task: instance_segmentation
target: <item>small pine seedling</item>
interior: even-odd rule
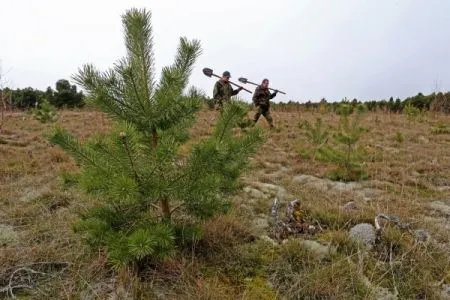
[[[341,146],[333,148],[329,146],[319,149],[321,156],[328,160],[338,164],[339,168],[328,175],[331,180],[341,180],[345,181],[358,180],[362,180],[368,178],[362,167],[361,162],[361,154],[357,151],[356,146],[362,134],[366,130],[360,126],[360,121],[362,114],[361,112],[357,112],[351,123],[349,117],[345,114],[341,115],[338,132],[334,136],[335,141]]]
[[[313,146],[313,153],[312,158],[314,162],[318,150],[319,150],[326,144],[328,140],[329,132],[325,129],[323,127],[321,118],[317,118],[316,122],[313,126],[307,121],[305,120],[301,126],[305,128],[306,130],[306,136],[308,140]]]
[[[56,111],[56,108],[52,105],[50,103],[46,98],[40,105],[40,107],[34,110],[33,109],[33,114],[34,118],[42,123],[54,122],[58,119],[58,115]]]
[[[440,120],[437,124],[432,126],[431,129],[431,133],[436,134],[446,134],[450,133],[450,127],[445,124],[441,121]]]
[[[399,143],[402,143],[404,140],[404,135],[400,132],[397,131],[395,136],[395,140]]]

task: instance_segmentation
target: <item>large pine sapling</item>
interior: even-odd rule
[[[110,259],[115,266],[138,265],[148,259],[158,259],[170,255],[186,238],[177,236],[181,226],[187,222],[191,224],[224,211],[228,204],[225,196],[236,189],[239,177],[248,162],[248,157],[256,151],[264,138],[256,127],[238,135],[232,133],[246,114],[246,105],[235,102],[226,105],[210,137],[194,146],[189,155],[181,156],[178,150],[189,138],[188,131],[195,121],[195,115],[201,107],[202,95],[193,88],[187,89],[188,80],[195,62],[201,52],[200,41],[181,38],[174,62],[171,66],[163,68],[158,84],[154,80],[151,15],[147,10],[130,9],[123,16],[127,56],[119,61],[114,68],[104,72],[97,71],[92,65],[85,65],[74,78],[87,91],[91,102],[117,121],[109,134],[93,137],[82,143],[63,129],[56,129],[51,140],[73,155],[81,167],[78,185],[94,197],[94,206],[83,213],[77,228],[85,233],[90,245],[106,249]],[[194,234],[196,230],[186,230]]]

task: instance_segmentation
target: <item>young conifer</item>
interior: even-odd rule
[[[228,205],[225,197],[238,187],[238,180],[248,162],[249,156],[256,152],[263,139],[261,132],[256,127],[236,135],[233,130],[242,122],[246,112],[246,105],[235,102],[226,105],[210,137],[193,146],[190,154],[182,156],[178,150],[189,138],[188,130],[194,123],[196,114],[200,109],[202,97],[200,92],[187,86],[195,61],[201,53],[200,41],[180,38],[179,44],[173,65],[163,68],[159,83],[155,79],[151,19],[151,13],[145,10],[129,9],[122,17],[127,55],[116,63],[114,67],[102,73],[90,64],[83,66],[74,78],[86,91],[91,102],[116,121],[110,132],[105,135],[98,135],[82,142],[59,127],[53,134],[51,140],[73,156],[82,167],[77,184],[93,197],[95,205],[82,214],[77,228],[84,232],[90,245],[107,250],[110,260],[115,266],[138,265],[149,258],[153,260],[166,257],[175,251],[187,237],[178,235],[182,224],[194,224],[205,218],[224,212]],[[185,230],[194,234],[195,230]]]

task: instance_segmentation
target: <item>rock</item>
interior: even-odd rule
[[[258,199],[268,199],[269,197],[267,195],[260,191],[256,189],[250,187],[246,187],[245,186],[244,191],[249,194],[251,198]]]
[[[441,192],[450,191],[450,186],[440,186],[436,188],[437,190]]]
[[[262,216],[264,217],[258,217],[254,218],[252,222],[255,229],[256,230],[264,230],[268,228],[269,226],[269,222],[267,216]]]
[[[429,204],[429,206],[434,210],[439,212],[445,216],[448,217],[450,217],[450,205],[442,201],[435,201]]]
[[[289,170],[289,168],[281,165],[280,167],[280,171],[285,172]]]
[[[25,188],[22,195],[18,201],[29,202],[38,198],[42,196],[47,193],[50,193],[51,191],[49,187],[45,186],[44,186],[40,188],[37,187]]]
[[[302,240],[301,242],[300,240],[300,245],[312,252],[316,254],[317,259],[322,259],[331,253],[332,250],[331,250],[329,246],[325,246],[315,241],[311,240]]]
[[[397,300],[398,298],[398,297],[390,292],[389,289],[381,287],[376,287],[375,289],[376,299],[379,300]]]
[[[360,273],[360,276],[365,285],[371,290],[374,291],[375,297],[375,299],[380,300],[397,300],[398,296],[395,294],[391,293],[389,289],[384,287],[376,286],[364,275]]]
[[[351,228],[349,234],[350,239],[351,239],[360,243],[364,244],[367,248],[369,251],[374,246],[376,237],[375,233],[375,229],[373,225],[366,223],[361,223]]]
[[[17,244],[18,240],[18,236],[17,232],[15,232],[13,227],[12,226],[0,224],[0,246],[13,246]]]
[[[120,286],[111,294],[110,293],[108,300],[131,300],[133,299],[131,291],[127,291],[124,287]]]
[[[342,210],[348,213],[357,211],[358,209],[358,208],[357,204],[353,201],[346,203],[343,207],[342,205]]]
[[[331,181],[325,179],[321,179],[314,176],[308,175],[299,175],[294,177],[292,181],[295,183],[302,185],[318,190],[327,190],[329,189],[329,185]]]
[[[445,284],[442,286],[442,290],[441,295],[442,299],[446,300],[450,300],[450,284]]]
[[[351,191],[362,188],[361,187],[361,185],[357,183],[353,182],[346,183],[342,182],[333,182],[332,185],[332,189],[342,192],[349,191]]]
[[[267,199],[271,197],[276,197],[282,202],[286,200],[289,196],[287,192],[282,186],[278,186],[273,184],[257,182],[252,183],[252,184],[255,188],[248,187],[244,188],[244,192],[245,191],[261,198]]]
[[[427,139],[427,138],[423,136],[419,136],[418,139],[418,141],[422,143],[427,144],[429,143],[429,139]]]
[[[260,235],[260,239],[264,241],[268,242],[275,246],[276,246],[280,245],[274,240],[270,238],[270,237],[266,235],[262,235],[261,237]]]
[[[413,235],[416,241],[418,242],[425,243],[429,241],[431,237],[428,232],[423,229],[418,229],[413,231]]]
[[[364,188],[360,191],[363,195],[364,199],[369,199],[371,200],[378,197],[382,194],[382,191],[378,189],[370,188]]]
[[[281,201],[283,201],[288,200],[286,199],[290,197],[289,196],[285,189],[283,187],[279,187],[276,197]]]
[[[319,178],[309,175],[298,175],[293,178],[293,182],[303,185],[308,183],[317,181]]]
[[[267,183],[256,182],[252,184],[257,188],[257,189],[266,194],[270,194],[275,195],[278,191],[280,187],[279,186]]]
[[[380,197],[383,193],[383,191],[379,189],[370,187],[365,187],[362,183],[358,182],[339,182],[321,178],[309,175],[297,175],[292,179],[292,183],[301,185],[301,186],[320,191],[328,192],[334,194],[338,194],[347,193],[351,197],[356,200],[371,201]],[[379,185],[379,182],[375,183]],[[366,186],[369,183],[365,183]]]

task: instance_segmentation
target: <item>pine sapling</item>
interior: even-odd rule
[[[346,181],[366,179],[366,175],[359,161],[361,160],[360,154],[357,150],[356,146],[362,134],[366,130],[360,126],[360,122],[362,113],[358,111],[352,121],[350,121],[348,114],[345,113],[340,116],[340,120],[338,132],[332,136],[339,145],[336,147],[323,147],[320,151],[321,155],[329,160],[338,164],[339,168],[328,176],[334,180],[342,180]]]
[[[312,158],[314,162],[317,152],[327,143],[328,139],[329,133],[326,129],[323,128],[323,124],[321,118],[317,118],[316,123],[312,126],[309,122],[305,120],[302,127],[306,128],[306,133],[305,133],[308,140],[313,146],[313,153]]]
[[[404,139],[405,139],[403,134],[401,132],[397,131],[395,136],[395,140],[399,143],[403,143]]]
[[[203,99],[200,91],[187,86],[194,64],[201,52],[200,42],[181,37],[173,65],[163,68],[159,82],[155,81],[151,18],[150,11],[130,9],[122,17],[127,55],[110,70],[103,72],[88,64],[82,67],[73,79],[86,90],[92,105],[97,106],[116,121],[109,134],[93,136],[82,142],[61,128],[56,128],[51,139],[76,159],[81,168],[76,185],[93,197],[92,206],[81,214],[75,228],[85,236],[87,243],[93,247],[106,250],[110,262],[117,268],[131,266],[136,270],[149,260],[155,261],[172,255],[178,249],[189,243],[186,239],[196,239],[199,235],[197,228],[200,221],[225,212],[230,207],[226,196],[238,189],[240,176],[248,164],[250,155],[254,154],[263,141],[262,132],[257,128],[251,128],[236,136],[233,131],[242,121],[247,112],[247,105],[235,102],[225,105],[210,137],[194,145],[189,153],[182,155],[179,150],[190,139],[189,130],[194,124]],[[186,232],[192,233],[188,238]]]
[[[404,110],[403,110],[407,117],[409,122],[412,123],[417,121],[422,122],[424,113],[420,108],[414,106],[410,103],[407,103],[404,108]]]
[[[441,121],[440,121],[435,124],[436,125],[431,126],[431,133],[434,134],[446,134],[450,133],[450,126],[448,126],[444,123]]]
[[[33,115],[35,119],[40,121],[41,123],[54,122],[58,119],[58,115],[55,107],[46,99],[44,99],[41,103],[39,107],[33,110]]]

